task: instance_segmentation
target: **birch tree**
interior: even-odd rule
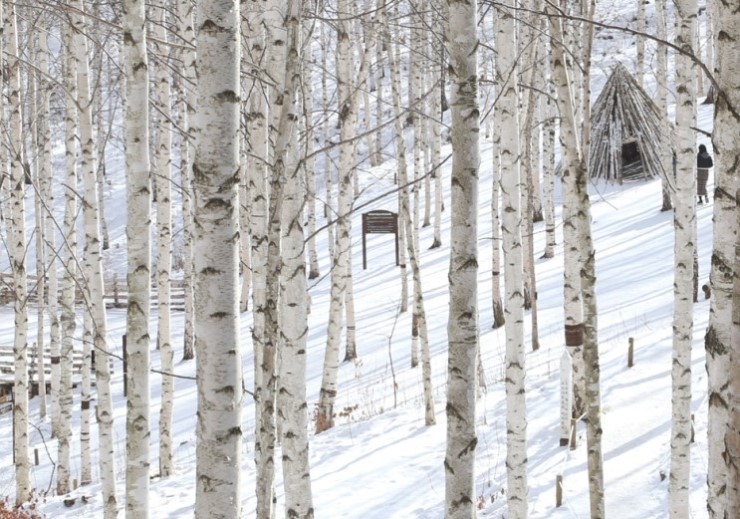
[[[104,291],[99,214],[97,210],[98,198],[92,118],[92,98],[90,90],[87,42],[83,2],[76,0],[73,5],[76,9],[73,19],[75,29],[74,44],[77,73],[77,102],[79,109],[79,134],[81,145],[81,172],[83,180],[83,194],[84,264],[85,284],[87,288],[88,308],[92,326],[90,339],[98,360],[95,366],[98,405],[96,411],[98,424],[100,477],[102,485],[105,519],[117,517],[117,501],[115,490],[113,418],[107,338],[107,325],[103,297]]]
[[[193,239],[192,150],[194,140],[193,123],[196,108],[195,69],[196,54],[194,50],[195,44],[195,36],[193,24],[193,3],[189,0],[177,0],[177,33],[182,39],[183,45],[179,52],[183,68],[183,73],[179,95],[179,104],[180,126],[182,130],[180,144],[180,178],[182,193],[183,257],[184,313],[183,346],[183,360],[190,360],[194,358],[194,306]]]
[[[157,220],[157,306],[158,310],[157,345],[160,354],[161,376],[161,401],[159,421],[159,473],[161,477],[169,477],[174,470],[173,463],[172,429],[174,398],[174,377],[173,350],[171,340],[171,285],[170,281],[172,261],[172,183],[171,172],[172,130],[170,100],[171,93],[170,76],[169,47],[163,47],[167,42],[167,11],[169,6],[167,1],[160,1],[156,5],[159,9],[159,18],[154,27],[154,35],[158,41],[154,47],[159,59],[156,68],[156,87],[154,96],[159,115],[156,138],[157,142],[155,167],[157,202],[156,206]]]
[[[667,117],[667,107],[668,89],[667,85],[668,63],[668,48],[659,42],[656,49],[656,56],[657,66],[656,75],[657,89],[655,99],[659,112],[662,116]],[[667,41],[667,19],[666,0],[656,0],[655,5],[657,32],[657,37],[659,41]],[[671,197],[671,191],[665,179],[662,179],[662,204],[661,211],[667,211],[673,209]],[[673,150],[666,150],[667,153],[673,154]]]
[[[354,74],[358,77],[356,86],[364,85],[367,78],[368,60],[370,46],[366,46],[366,50],[357,73],[353,73],[352,68],[351,43],[349,37],[350,8],[348,0],[338,0],[337,12],[338,20],[337,25],[338,51],[337,66],[337,97],[339,105],[340,132],[338,193],[337,199],[336,237],[331,278],[332,278],[326,351],[319,400],[316,427],[317,434],[334,426],[333,410],[337,392],[337,381],[342,324],[343,318],[347,317],[347,329],[354,324],[352,314],[346,315],[347,288],[351,271],[351,214],[353,193],[352,189],[354,161],[354,146],[353,142],[359,97],[357,88],[353,89],[351,79]],[[347,350],[351,350],[350,336],[348,336]]]
[[[305,178],[314,172],[305,172],[297,166],[295,145],[296,105],[296,90],[300,81],[301,33],[302,6],[300,2],[292,2],[286,15],[287,42],[286,82],[284,92],[286,101],[280,120],[276,153],[276,166],[283,168],[281,173],[286,179],[282,211],[282,260],[280,286],[280,315],[291,317],[281,319],[280,403],[278,412],[282,422],[283,455],[282,460],[285,491],[285,516],[304,519],[314,518],[309,460],[308,417],[306,398],[306,344],[308,332],[308,308],[306,266],[303,224],[306,187]]]
[[[712,141],[715,159],[713,205],[713,245],[710,277],[711,295],[709,322],[705,337],[708,401],[707,481],[708,485],[707,506],[709,519],[729,518],[740,515],[740,438],[738,402],[740,398],[740,379],[737,375],[740,358],[738,343],[740,336],[736,336],[738,303],[733,301],[733,289],[738,294],[736,247],[738,228],[737,190],[739,186],[735,166],[740,158],[737,136],[740,129],[736,111],[740,104],[740,54],[732,43],[740,36],[740,14],[727,3],[720,2],[716,6],[717,49],[714,70],[716,89]]]
[[[60,318],[62,330],[61,341],[61,355],[57,357],[57,362],[52,361],[52,366],[57,365],[58,377],[57,386],[58,423],[57,466],[57,493],[62,495],[69,491],[71,473],[70,458],[71,428],[73,399],[72,378],[72,364],[74,337],[76,326],[75,308],[77,235],[76,231],[77,199],[77,158],[76,137],[77,133],[76,76],[76,63],[73,57],[73,41],[71,27],[65,23],[63,34],[64,77],[63,82],[65,93],[65,168],[66,176],[64,180],[65,206],[63,225],[64,246],[63,251],[63,275],[60,298],[61,314]],[[89,407],[89,401],[83,391],[81,398],[81,408]]]
[[[149,367],[150,363],[149,332],[151,263],[150,216],[151,205],[149,145],[149,89],[145,4],[140,0],[126,0],[124,4],[124,20],[123,55],[126,78],[124,126],[127,199],[127,282],[128,298],[126,328],[127,355],[126,482],[126,517],[148,517],[149,471],[150,460],[149,445],[150,427],[149,410],[150,404]],[[106,359],[100,359],[96,364],[105,363]],[[157,184],[161,184],[164,180],[159,178]]]
[[[526,422],[524,328],[524,296],[522,230],[522,186],[520,156],[518,95],[516,81],[518,67],[516,21],[516,13],[502,7],[497,12],[496,40],[499,51],[496,61],[496,75],[500,84],[497,119],[500,130],[499,152],[501,165],[502,219],[505,289],[504,323],[506,335],[506,404],[507,452],[506,456],[509,512],[513,518],[526,518],[528,513],[527,487]]]
[[[579,292],[583,302],[583,323],[576,328],[566,329],[566,345],[572,345],[577,339],[583,346],[583,387],[581,391],[587,427],[587,440],[590,510],[591,518],[604,518],[605,510],[600,395],[600,372],[598,342],[597,311],[595,284],[595,256],[591,234],[590,203],[588,193],[588,162],[590,125],[590,60],[593,24],[586,23],[583,53],[583,89],[580,107],[574,106],[571,90],[578,87],[569,76],[563,44],[563,29],[558,18],[550,16],[550,28],[552,40],[553,77],[558,90],[558,103],[561,125],[561,141],[563,156],[563,179],[569,178],[573,206],[568,212],[569,222],[576,232],[571,236],[572,242],[565,244],[573,253],[572,260],[580,270],[581,282]],[[584,10],[584,19],[588,22],[593,16],[595,5],[593,1],[582,6]],[[576,112],[581,114],[583,122],[579,136]],[[560,2],[560,10],[564,9],[564,2]],[[566,295],[568,280],[566,276]]]
[[[193,167],[195,204],[195,324],[198,399],[196,465],[196,494],[195,517],[230,519],[241,515],[240,479],[242,442],[241,413],[243,402],[241,354],[239,345],[238,220],[239,124],[239,77],[240,67],[239,36],[239,5],[236,0],[224,1],[205,0],[199,4],[197,23],[197,89],[199,104],[195,121],[195,154]]]
[[[477,44],[477,1],[446,0],[448,10],[447,43],[451,88],[452,128],[452,147],[451,242],[449,271],[450,299],[448,327],[449,342],[447,388],[447,444],[445,458],[445,516],[449,519],[468,519],[475,516],[475,449],[477,442],[475,426],[475,394],[476,362],[478,353],[477,250],[478,169],[480,165],[479,140],[478,75],[476,50]]]
[[[671,519],[689,518],[690,448],[691,426],[691,349],[693,333],[693,270],[696,231],[695,204],[695,140],[692,129],[696,119],[696,105],[695,68],[687,55],[676,54],[676,87],[678,96],[676,105],[677,149],[677,173],[674,217],[675,239],[674,262],[675,267],[672,372],[672,400],[671,457],[669,491],[669,509]],[[678,24],[675,44],[684,52],[690,55],[696,38],[697,0],[680,0],[675,3]]]
[[[47,254],[45,245],[46,223],[47,215],[45,209],[47,190],[47,176],[40,158],[47,137],[39,133],[38,128],[41,119],[39,105],[40,98],[38,93],[40,80],[37,73],[33,72],[29,74],[30,87],[28,93],[30,109],[29,121],[31,137],[31,148],[35,156],[32,162],[33,170],[31,174],[34,184],[34,203],[36,260],[37,334],[35,351],[36,355],[36,370],[39,405],[39,417],[43,419],[47,416],[47,402],[45,365],[44,361],[46,337],[45,322],[47,291],[47,285],[45,281]],[[38,46],[36,36],[31,36],[32,55],[34,60],[34,66],[38,68]]]
[[[414,307],[412,319],[412,342],[421,340],[422,364],[425,410],[425,425],[430,426],[436,423],[434,408],[433,391],[431,377],[431,362],[429,352],[428,328],[424,304],[421,275],[418,256],[417,241],[408,238],[405,243],[411,266],[414,286]],[[399,205],[400,209],[399,220],[404,229],[407,236],[413,236],[412,227],[418,224],[418,220],[414,220],[411,215],[408,186],[409,182],[401,116],[401,93],[398,88],[399,82],[395,76],[400,74],[396,53],[389,53],[393,104],[395,115],[394,127],[395,131],[395,144],[397,156],[398,182],[401,189],[399,193]],[[419,346],[412,346],[412,357],[417,351]]]
[[[21,104],[21,59],[18,46],[18,23],[15,3],[4,10],[4,24],[6,36],[8,63],[8,122],[10,162],[10,203],[11,209],[8,241],[10,245],[10,257],[14,287],[14,332],[13,439],[13,447],[15,470],[15,495],[16,505],[30,500],[32,491],[28,433],[29,421],[29,396],[28,355],[28,284],[25,263],[26,242],[25,227],[25,173],[23,161],[22,121]]]

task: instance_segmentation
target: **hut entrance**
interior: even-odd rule
[[[639,175],[643,174],[643,168],[642,159],[636,139],[632,139],[624,141],[623,140],[621,153],[622,159],[622,167],[621,178],[628,179],[634,178]]]

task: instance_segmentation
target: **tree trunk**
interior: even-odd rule
[[[512,518],[526,518],[528,513],[526,436],[527,426],[525,392],[526,359],[524,349],[524,253],[522,243],[523,208],[519,204],[525,200],[522,196],[522,179],[521,164],[518,98],[516,81],[518,68],[516,45],[516,13],[501,7],[497,13],[497,27],[496,34],[499,52],[496,62],[496,75],[501,83],[497,120],[500,127],[500,137],[501,185],[503,210],[502,225],[505,287],[506,377],[506,405],[507,453],[506,458],[508,490],[508,506]]]
[[[76,216],[78,208],[77,199],[77,150],[76,64],[73,55],[73,39],[71,27],[65,23],[63,32],[64,78],[66,112],[65,117],[65,167],[66,177],[63,182],[65,195],[65,209],[63,227],[64,244],[62,289],[60,297],[61,315],[61,355],[52,356],[52,366],[57,365],[57,379],[58,430],[56,435],[58,439],[57,458],[57,493],[61,495],[66,494],[70,489],[71,468],[70,461],[71,426],[73,409],[72,362],[76,324],[75,295],[76,288],[77,254]],[[81,421],[80,437],[89,442],[89,419],[85,430],[85,422]],[[89,407],[89,392],[81,391],[81,408]],[[81,442],[81,454],[89,453]],[[90,483],[89,475],[84,483]]]
[[[239,4],[234,0],[223,2],[207,0],[199,5],[196,68],[197,72],[198,116],[195,121],[194,193],[195,197],[195,338],[198,387],[195,518],[230,519],[241,515],[241,453],[243,448],[241,411],[243,402],[241,354],[239,344],[239,303],[238,258],[239,253],[238,232],[239,112]]]
[[[174,396],[174,368],[171,338],[171,286],[170,282],[172,263],[172,176],[171,172],[172,136],[169,72],[169,48],[160,48],[162,44],[158,43],[154,47],[159,57],[156,72],[155,102],[159,112],[159,122],[157,126],[156,170],[157,212],[157,315],[158,319],[157,334],[157,347],[159,351],[161,371],[161,399],[159,421],[159,475],[164,478],[172,475],[174,469],[172,431]],[[167,0],[159,0],[159,21],[152,32],[161,42],[167,42],[166,22]]]
[[[180,51],[180,57],[182,61],[184,79],[181,83],[179,104],[180,124],[182,131],[180,145],[180,177],[182,193],[183,247],[184,318],[183,341],[183,360],[192,360],[194,356],[194,299],[193,288],[194,284],[193,261],[193,205],[192,182],[192,145],[194,141],[193,123],[197,101],[195,89],[192,85],[196,82],[195,69],[196,52],[184,46]],[[177,0],[178,32],[185,42],[195,48],[195,37],[193,25],[193,4],[188,0]]]
[[[126,516],[132,518],[149,516],[149,487],[150,391],[149,378],[150,357],[149,330],[151,263],[150,215],[151,207],[149,144],[149,93],[148,60],[146,48],[145,6],[142,0],[126,0],[124,25],[127,36],[124,40],[124,63],[126,78],[124,128],[127,192],[127,283],[128,297],[126,326],[127,348],[126,360],[127,364],[126,467]],[[95,365],[107,364],[107,359],[98,357]],[[162,178],[157,178],[157,186],[167,182]]]
[[[8,106],[9,110],[8,127],[10,142],[10,202],[11,210],[8,241],[10,248],[9,252],[14,286],[14,332],[13,441],[13,450],[15,473],[16,504],[24,503],[30,499],[32,490],[28,432],[29,422],[28,331],[28,314],[27,299],[28,295],[27,274],[25,266],[26,239],[25,230],[25,174],[22,151],[23,147],[21,103],[21,64],[18,43],[18,24],[15,5],[11,4],[5,11],[4,23],[7,36],[8,76]]]
[[[695,67],[687,56],[676,55],[676,87],[678,94],[676,106],[677,148],[677,171],[674,219],[675,233],[675,260],[672,378],[672,411],[671,458],[669,492],[669,510],[672,519],[689,518],[689,509],[691,410],[691,349],[693,334],[693,292],[695,233],[695,139],[692,128],[696,124]],[[690,53],[696,40],[696,22],[697,0],[680,0],[676,2],[678,24],[676,42],[681,49]]]
[[[727,4],[717,3],[716,8],[717,29],[729,37],[717,40],[717,58],[713,69],[722,95],[718,95],[715,102],[712,144],[715,159],[713,205],[713,247],[710,277],[711,293],[709,323],[705,338],[707,379],[708,383],[708,436],[707,507],[709,519],[721,519],[740,516],[740,404],[740,367],[740,335],[736,335],[738,322],[736,313],[740,308],[740,301],[733,302],[733,285],[735,297],[739,294],[736,273],[740,265],[736,256],[736,242],[739,210],[735,198],[739,186],[734,165],[740,158],[740,148],[736,142],[740,126],[734,112],[740,104],[740,54],[732,43],[740,36],[740,14]]]
[[[279,414],[282,425],[283,454],[282,459],[285,494],[285,516],[298,519],[309,519],[314,517],[309,461],[308,416],[306,397],[306,348],[308,332],[308,302],[303,221],[303,208],[306,201],[305,171],[296,166],[294,143],[296,139],[295,124],[295,93],[300,78],[299,61],[301,56],[302,8],[296,1],[287,15],[286,24],[288,53],[286,66],[285,103],[280,121],[276,158],[287,157],[289,162],[277,161],[285,167],[281,173],[286,179],[282,212],[282,259],[280,285],[280,315],[291,317],[281,321],[281,360],[279,368],[280,391]]]
[[[475,517],[475,450],[477,442],[475,423],[476,362],[478,353],[477,256],[478,169],[480,164],[479,141],[478,75],[476,50],[477,44],[477,2],[446,1],[448,25],[447,40],[451,88],[452,128],[452,181],[451,247],[449,272],[450,304],[448,327],[449,343],[447,389],[447,444],[445,458],[445,508],[447,519],[467,519]]]
[[[51,416],[52,436],[58,437],[59,411],[59,390],[60,327],[58,303],[59,294],[57,249],[56,240],[56,221],[48,215],[45,219],[45,249],[50,252],[47,256],[47,263],[46,270],[48,278],[47,304],[50,326],[50,341],[49,348],[50,354],[51,384]],[[38,132],[42,147],[41,169],[43,198],[47,208],[54,208],[54,171],[52,167],[52,142],[50,136],[50,121],[51,115],[50,106],[52,90],[52,82],[48,80],[49,70],[49,52],[47,35],[45,31],[39,31],[38,40],[39,93],[40,97]]]
[[[657,62],[656,79],[657,84],[656,103],[661,116],[667,117],[667,99],[668,95],[667,78],[667,72],[668,68],[667,59],[667,47],[659,42],[656,49]],[[666,0],[656,0],[655,7],[657,30],[657,36],[660,41],[666,41],[667,37],[667,32],[666,19],[667,15],[666,8]],[[671,191],[665,179],[662,179],[662,204],[661,211],[667,211],[673,209],[671,197]],[[673,150],[666,150],[666,152],[673,156]]]

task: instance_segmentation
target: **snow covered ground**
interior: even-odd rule
[[[400,294],[399,270],[393,263],[393,242],[389,235],[368,236],[368,269],[363,271],[359,212],[353,222],[358,361],[341,365],[337,408],[346,410],[335,428],[310,439],[310,458],[316,518],[411,519],[441,518],[444,514],[445,398],[449,239],[449,213],[444,212],[444,246],[430,251],[432,228],[421,229],[422,274],[431,345],[437,425],[425,428],[420,368],[410,369],[411,314],[398,314]],[[619,186],[592,185],[594,243],[596,250],[607,514],[622,519],[649,519],[667,516],[670,430],[670,390],[673,265],[673,213],[661,213],[661,183],[640,181]],[[563,350],[562,239],[558,225],[558,249],[554,259],[537,261],[540,350],[526,354],[530,518],[584,518],[589,516],[584,425],[579,425],[577,450],[559,446],[559,361]],[[504,331],[491,329],[490,236],[491,145],[482,144],[479,244],[479,305],[485,389],[478,403],[476,481],[481,518],[506,518],[505,405],[503,381]],[[196,392],[193,380],[177,379],[174,435],[176,474],[165,480],[154,477],[151,488],[151,518],[191,518],[194,502]],[[701,296],[694,313],[693,388],[696,440],[692,447],[691,518],[706,518],[706,381],[703,342],[710,306]],[[307,375],[309,409],[318,401],[329,301],[329,285],[326,232],[318,236],[322,277],[310,284],[311,308]],[[39,419],[37,398],[32,403],[31,447],[40,451],[40,465],[33,468],[33,483],[40,490],[52,488],[56,442],[50,438],[49,421]],[[92,498],[65,508],[58,496],[48,496],[40,509],[51,518],[102,518],[100,490],[96,484],[77,491]],[[115,360],[113,382],[119,503],[124,503],[125,404],[120,361]],[[243,449],[243,517],[254,517],[253,406],[249,400],[243,411],[245,438]],[[108,254],[112,270],[125,249],[123,213],[121,170],[108,173],[121,181],[109,194],[113,249]],[[10,413],[0,414],[0,436],[8,439],[0,445],[0,495],[14,495]],[[711,203],[697,208],[701,284],[708,280],[712,238]],[[391,162],[362,175],[361,203],[393,190]],[[252,387],[251,316],[247,311],[241,319],[244,376],[248,387]],[[152,472],[157,468],[159,375],[152,374]],[[126,323],[124,310],[110,310],[107,335],[118,353]],[[11,307],[0,307],[0,344],[12,344],[13,320]],[[396,196],[387,196],[363,209],[396,209]],[[564,505],[555,509],[555,477],[563,475]],[[700,106],[699,127],[711,130],[711,107]],[[174,314],[174,345],[181,344],[182,316]],[[635,340],[635,367],[627,369],[628,338]],[[535,251],[544,249],[544,225],[536,224]],[[178,363],[176,373],[194,376],[194,361]],[[280,465],[277,474],[278,517],[283,517]],[[78,464],[79,444],[76,435],[72,459]],[[153,368],[159,368],[158,352],[152,348]],[[446,189],[449,183],[449,161],[443,169]],[[30,330],[34,330],[36,315],[32,312]],[[92,438],[95,445],[98,432],[93,424]],[[702,136],[697,143],[712,144]]]

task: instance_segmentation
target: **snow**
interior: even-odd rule
[[[399,314],[400,272],[394,264],[393,239],[388,235],[368,235],[368,269],[362,270],[360,211],[397,208],[394,192],[392,161],[361,175],[363,193],[355,206],[371,201],[353,216],[353,254],[358,360],[341,365],[337,408],[343,410],[334,429],[310,437],[310,462],[316,518],[410,519],[444,517],[445,395],[449,241],[449,192],[443,225],[444,247],[430,250],[432,227],[420,230],[424,295],[430,335],[437,425],[425,427],[420,367],[410,368],[411,314]],[[643,519],[667,516],[671,413],[671,364],[673,288],[673,213],[661,213],[661,188],[659,180],[618,185],[591,185],[599,315],[606,506],[609,517]],[[563,350],[562,239],[558,206],[557,251],[555,258],[537,261],[540,350],[527,352],[527,383],[529,510],[531,519],[588,518],[589,514],[584,425],[579,423],[577,450],[559,446],[560,387],[559,366]],[[504,330],[491,329],[490,235],[491,143],[483,141],[479,209],[479,287],[480,341],[486,380],[477,411],[476,492],[480,500],[479,518],[506,518],[505,403],[503,382]],[[152,373],[152,476],[150,498],[151,518],[192,517],[195,487],[195,364],[178,362],[174,416],[175,475],[167,479],[156,478],[160,377]],[[706,382],[703,341],[709,314],[709,300],[701,299],[695,306],[692,369],[696,441],[691,446],[691,518],[706,518]],[[317,236],[322,277],[309,283],[312,305],[309,320],[307,388],[310,411],[318,401],[331,284],[325,231]],[[50,438],[50,420],[38,418],[38,397],[31,402],[31,448],[39,450],[40,464],[32,469],[33,484],[38,490],[53,489],[56,441]],[[106,272],[120,271],[125,250],[125,215],[121,163],[112,172],[108,211],[113,250],[106,254]],[[91,498],[65,507],[62,496],[47,495],[39,509],[50,518],[102,518],[101,488],[97,483],[71,493]],[[243,517],[255,516],[254,407],[249,399],[243,411]],[[124,505],[125,409],[121,364],[115,358],[113,380],[119,505]],[[712,240],[712,203],[697,207],[700,284],[707,283]],[[240,317],[245,386],[252,388],[251,316],[248,311]],[[11,441],[0,445],[0,495],[14,495]],[[108,340],[118,355],[125,328],[125,311],[112,309],[108,315]],[[13,308],[0,306],[0,344],[13,344]],[[277,518],[284,516],[282,478],[277,454]],[[711,130],[711,106],[699,105],[699,127]],[[555,475],[563,475],[564,504],[555,508]],[[11,438],[11,413],[0,414],[0,437]],[[174,313],[173,328],[175,348],[182,343],[182,315]],[[93,479],[97,479],[97,428],[92,423]],[[535,251],[544,250],[544,223],[535,225]],[[74,422],[73,464],[79,464],[79,422]],[[635,341],[635,367],[627,368],[628,339]],[[158,351],[152,347],[153,369],[159,368]],[[448,190],[450,160],[442,168]],[[30,312],[30,331],[36,328],[36,312]],[[73,478],[79,474],[79,465],[73,465]],[[75,394],[75,409],[79,409],[79,394]]]

